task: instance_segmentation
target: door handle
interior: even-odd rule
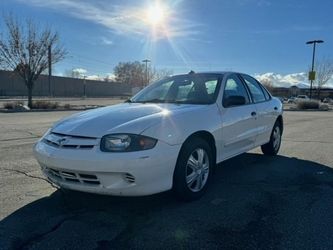
[[[253,111],[251,114],[251,116],[256,116],[257,115],[256,112]]]
[[[274,110],[278,110],[278,108],[276,107],[274,107]]]

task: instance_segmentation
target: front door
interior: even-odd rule
[[[225,86],[222,99],[221,119],[222,121],[222,143],[223,143],[221,155],[221,160],[228,158],[247,151],[253,148],[257,134],[257,113],[255,105],[252,104],[247,90],[243,83],[236,74],[232,74],[226,77]],[[237,105],[228,106],[225,102],[230,96],[244,97],[244,102]]]

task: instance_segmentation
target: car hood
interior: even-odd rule
[[[123,103],[121,104],[115,105],[78,113],[73,115],[58,122],[52,127],[52,132],[76,136],[83,136],[100,138],[106,134],[115,133],[127,133],[140,134],[146,129],[161,121],[165,117],[169,117],[177,113],[200,109],[205,105],[173,104],[151,104],[129,103]]]

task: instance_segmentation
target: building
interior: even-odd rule
[[[284,87],[279,87],[273,88],[270,90],[271,92],[274,96],[290,98],[288,97],[295,97],[299,95],[305,95],[310,96],[310,89],[308,88],[300,88],[296,86],[292,86],[288,88]],[[328,97],[333,98],[333,88],[321,88],[320,91],[320,99],[322,99]],[[318,98],[318,90],[317,88],[313,88],[312,91],[312,95],[314,98]]]

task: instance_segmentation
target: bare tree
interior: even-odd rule
[[[114,72],[116,80],[117,81],[123,83],[129,84],[135,87],[142,87],[146,81],[146,73],[145,64],[136,61],[134,62],[121,62],[114,68]],[[148,69],[148,81],[151,82],[161,79],[172,74],[172,71],[167,69],[158,69],[150,67]]]
[[[267,90],[272,93],[273,93],[274,89],[274,86],[272,82],[270,82],[272,81],[268,79],[264,79],[262,80],[261,81],[262,85],[264,85]]]
[[[159,80],[172,75],[173,73],[173,71],[168,69],[158,69],[158,70],[155,68],[150,68],[149,78],[149,82],[151,82]]]
[[[332,78],[333,74],[333,62],[332,60],[328,58],[325,58],[321,60],[316,62],[315,70],[316,72],[316,77],[315,84],[317,85],[317,89],[318,99],[320,99],[320,92],[322,87],[327,84],[328,81]]]
[[[48,50],[51,49],[51,64],[55,64],[64,58],[67,52],[59,43],[59,38],[58,33],[54,32],[49,28],[40,29],[37,25],[30,20],[26,20],[23,24],[11,15],[4,17],[5,33],[0,35],[0,67],[6,70],[12,70],[18,73],[19,76],[23,79],[28,91],[28,106],[32,108],[32,92],[35,82],[43,71],[45,71],[48,67],[49,60],[48,59]]]
[[[133,62],[122,62],[118,63],[114,69],[114,73],[117,81],[121,83],[129,84],[135,87],[139,87],[143,86],[145,78],[146,71],[145,70],[145,65],[137,61]]]

